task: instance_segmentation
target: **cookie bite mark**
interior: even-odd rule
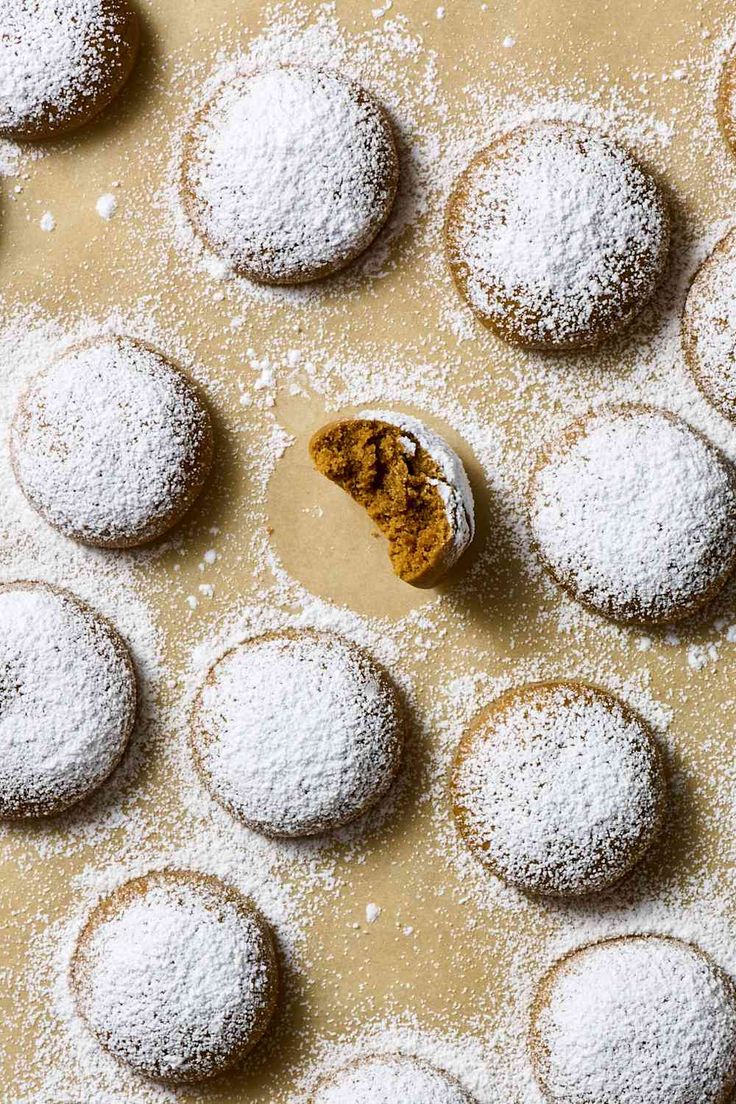
[[[348,493],[368,514],[388,541],[390,561],[397,576],[413,586],[426,588],[437,585],[460,558],[473,539],[475,529],[473,495],[461,460],[442,438],[416,418],[391,412],[367,411],[358,416],[330,423],[315,433],[310,442],[310,454],[317,470]]]
[[[125,0],[0,0],[0,138],[35,141],[53,138],[74,130],[88,122],[106,108],[125,84],[133,68],[140,45],[139,16]]]
[[[224,83],[197,115],[186,140],[181,177],[183,206],[196,234],[236,272],[261,284],[282,285],[301,284],[322,278],[348,265],[370,245],[390,215],[397,189],[399,172],[398,155],[391,125],[383,106],[362,85],[334,73],[295,65],[242,74]]]
[[[576,124],[548,120],[516,128],[479,153],[460,176],[448,202],[445,224],[446,257],[457,288],[478,318],[506,342],[523,348],[556,351],[596,346],[623,330],[649,301],[663,273],[669,252],[670,218],[665,200],[654,180],[627,151],[605,135]]]
[[[153,872],[123,884],[95,907],[81,932],[71,962],[70,985],[79,1015],[104,1049],[141,1075],[170,1084],[187,1084],[215,1077],[235,1065],[255,1046],[267,1030],[276,1007],[280,979],[273,937],[265,918],[251,901],[214,876],[188,871],[166,870]]]

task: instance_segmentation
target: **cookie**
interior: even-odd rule
[[[138,17],[126,0],[0,0],[0,138],[33,141],[52,138],[76,129],[98,115],[117,95],[131,73],[139,48],[140,30]]]
[[[388,541],[390,560],[397,576],[414,587],[432,587],[437,585],[462,555],[474,537],[475,528],[473,495],[464,467],[458,456],[439,435],[415,418],[394,412],[366,411],[355,417],[329,423],[312,436],[309,449],[315,467],[349,494],[366,511]]]
[[[453,810],[462,837],[478,859],[503,881],[529,894],[574,897],[602,890],[624,878],[647,851],[660,829],[666,802],[666,786],[660,754],[646,723],[612,694],[578,682],[551,682],[521,686],[502,695],[475,718],[458,745],[452,772],[451,791]]]
[[[28,501],[49,523],[70,538],[86,544],[110,548],[130,548],[159,538],[182,518],[202,490],[212,463],[213,439],[209,413],[188,379],[153,348],[127,338],[107,337],[73,347],[34,377],[19,403],[11,428],[10,449],[15,476]]]
[[[308,1099],[308,1104],[417,1104],[473,1104],[473,1100],[454,1078],[416,1058],[401,1055],[387,1054],[360,1059],[331,1074],[321,1081]]]
[[[531,529],[538,556],[556,581],[578,600],[600,615],[626,623],[666,624],[690,615],[709,602],[723,586],[736,564],[736,483],[732,466],[715,446],[677,417],[663,410],[634,405],[604,406],[573,423],[538,456],[527,494]]]
[[[58,813],[84,799],[106,781],[122,759],[135,722],[137,697],[136,679],[128,649],[110,623],[70,593],[43,583],[22,581],[0,585],[0,816],[8,818],[36,817]]]
[[[723,135],[732,152],[736,153],[736,51],[731,50],[723,66],[718,87],[716,106],[716,112],[719,124]]]
[[[95,907],[79,936],[71,964],[70,983],[78,1012],[99,1043],[113,1056],[147,1078],[183,1084],[217,1076],[241,1060],[263,1036],[275,1011],[279,984],[277,960],[271,931],[254,904],[216,878],[191,871],[156,871],[123,884]]]
[[[191,745],[196,767],[211,795],[253,830],[275,837],[309,836],[339,828],[362,815],[388,792],[399,768],[404,734],[403,709],[386,674],[363,649],[333,633],[301,629],[262,635],[234,647],[213,666],[195,700],[192,714]]]
[[[705,397],[727,418],[736,421],[736,231],[730,231],[718,244],[698,270],[690,286],[683,313],[682,338],[686,362],[695,382]]]
[[[655,181],[626,150],[605,135],[573,123],[545,121],[518,127],[478,153],[459,178],[449,199],[445,224],[446,257],[456,286],[477,317],[503,340],[526,349],[566,350],[598,345],[625,329],[651,298],[666,266],[670,240],[670,220],[667,205]]]
[[[628,935],[583,947],[556,963],[541,982],[531,1014],[530,1053],[539,1085],[550,1104],[689,1104],[726,1104],[736,1083],[736,990],[732,981],[704,952],[689,944],[668,937]]]
[[[374,96],[357,83],[335,73],[306,67],[286,66],[240,75],[224,83],[197,116],[186,141],[181,183],[183,205],[196,234],[236,272],[262,284],[299,284],[318,279],[345,267],[369,246],[390,215],[398,184],[398,156],[389,117]]]

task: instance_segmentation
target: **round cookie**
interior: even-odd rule
[[[716,105],[716,113],[722,133],[732,152],[736,153],[736,50],[732,49],[723,66],[719,83]]]
[[[622,879],[644,855],[661,827],[667,790],[660,755],[647,725],[615,696],[580,682],[553,682],[528,685],[506,692],[477,716],[461,740],[454,761],[451,784],[453,811],[462,836],[475,855],[501,879],[529,894],[573,897],[605,889]]]
[[[436,586],[463,555],[475,535],[474,499],[461,459],[434,430],[410,415],[383,411],[363,411],[356,417],[332,422],[318,430],[310,441],[310,454],[317,469],[349,494],[366,511],[389,542],[389,555],[396,574],[410,585],[426,588]]]
[[[129,77],[139,49],[140,30],[138,17],[126,0],[0,0],[0,137],[21,140],[48,139],[76,129],[100,113],[116,96]]]
[[[238,273],[263,284],[299,284],[321,278],[347,265],[370,245],[390,214],[398,184],[398,156],[389,117],[375,98],[357,83],[335,73],[304,67],[286,66],[244,74],[224,83],[196,117],[185,148],[181,187],[184,206],[195,232]]]
[[[691,614],[709,602],[724,585],[736,562],[736,482],[732,466],[716,447],[673,414],[647,406],[633,405],[604,406],[571,424],[553,443],[540,452],[527,493],[532,536],[541,561],[561,586],[591,610],[623,623],[667,624]]]
[[[581,948],[556,963],[541,982],[532,1011],[530,1038],[531,1057],[539,1085],[550,1104],[692,1104],[726,1104],[736,1083],[736,990],[730,977],[697,947],[664,936],[624,936]]]
[[[308,836],[336,829],[359,817],[387,793],[399,769],[405,723],[399,700],[386,674],[363,649],[335,634],[304,629],[265,634],[245,642],[230,650],[212,667],[194,702],[191,729],[191,745],[196,767],[212,796],[253,830],[275,837]]]
[[[0,585],[0,816],[8,818],[34,817],[58,813],[86,797],[105,782],[122,758],[135,722],[137,697],[136,680],[128,649],[110,623],[68,592],[42,583],[24,581]]]
[[[686,362],[697,385],[704,395],[725,417],[736,420],[736,231],[731,230],[719,243],[697,271],[689,290],[683,314],[682,337]]]
[[[278,993],[278,965],[271,931],[255,905],[215,877],[198,873],[167,870],[148,874],[125,883],[96,906],[80,934],[71,964],[70,982],[78,1012],[101,1045],[114,1056],[148,1078],[174,1083],[187,1083],[214,1077],[237,1063],[255,1046],[266,1030],[274,1012]]]
[[[137,341],[109,336],[71,348],[32,379],[17,408],[11,428],[10,447],[14,474],[28,501],[49,523],[67,536],[86,544],[111,548],[130,548],[158,538],[182,518],[202,489],[212,464],[213,438],[209,413],[187,378],[154,349]]]
[[[454,1078],[414,1057],[389,1054],[373,1056],[358,1060],[331,1074],[321,1081],[308,1099],[308,1104],[384,1104],[473,1104],[473,1100]]]
[[[666,204],[654,180],[627,151],[605,135],[576,124],[546,120],[518,127],[478,153],[457,181],[448,204],[444,231],[447,260],[458,290],[480,320],[505,341],[528,349],[565,350],[597,345],[623,330],[650,300],[664,270],[669,252],[670,220]]]

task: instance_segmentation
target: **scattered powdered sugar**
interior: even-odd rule
[[[15,473],[28,499],[50,523],[69,536],[87,543],[114,547],[139,544],[161,534],[182,514],[200,488],[209,466],[212,445],[209,416],[183,375],[151,348],[128,339],[103,337],[69,350],[37,374],[19,403],[10,440]]]
[[[532,686],[508,693],[477,719],[460,746],[453,776],[453,799],[461,827],[479,858],[511,884],[532,893],[572,896],[601,889],[619,880],[645,852],[661,825],[664,798],[662,768],[649,733],[638,717],[609,695],[580,684],[558,683]]]
[[[214,795],[253,828],[275,836],[310,835],[339,827],[359,816],[385,793],[396,775],[402,747],[402,723],[397,699],[386,678],[367,654],[334,634],[303,632],[253,639],[225,654],[211,671],[197,698],[193,718],[193,743],[196,761]]]
[[[119,63],[121,18],[118,5],[105,0],[35,0],[31,3],[14,0],[0,0],[0,133],[21,135],[27,130],[63,128],[80,109],[109,87],[109,68]]]
[[[56,220],[52,213],[47,211],[42,216],[39,223],[41,229],[45,232],[53,232],[56,228]]]
[[[265,283],[301,283],[345,265],[369,244],[388,217],[395,194],[397,175],[396,151],[387,116],[370,94],[337,74],[287,66],[230,79],[198,117],[184,157],[184,203],[197,228],[214,250],[239,272]]]
[[[436,482],[437,489],[441,496],[452,536],[453,552],[448,561],[448,567],[456,562],[475,537],[475,510],[472,490],[462,462],[458,456],[441,437],[417,418],[391,411],[367,410],[359,414],[359,418],[379,420],[398,427],[410,436],[406,447],[418,445],[425,450],[438,466],[442,479]]]
[[[533,1026],[536,1063],[549,1100],[563,1104],[576,1100],[602,1104],[615,1100],[619,1104],[724,1104],[736,1080],[736,991],[731,980],[698,951],[676,940],[654,938],[611,940],[583,950],[564,961],[544,982]]]
[[[72,980],[81,1013],[98,1038],[116,1057],[149,1076],[178,1081],[208,1076],[236,1060],[259,1037],[272,1010],[276,983],[276,969],[269,938],[258,916],[213,879],[204,880],[186,874],[162,873],[120,888],[110,902],[103,902],[83,933],[73,962]]]
[[[7,585],[0,590],[0,816],[31,816],[60,811],[89,794],[108,777],[122,757],[135,720],[137,694],[133,669],[124,644],[110,625],[66,593],[41,586]]]
[[[470,1099],[458,1083],[445,1074],[413,1058],[385,1055],[365,1059],[331,1075],[311,1096],[312,1104],[374,1104],[378,1100],[384,1104],[470,1104]]]
[[[651,296],[665,266],[669,242],[669,217],[656,185],[626,151],[606,136],[569,123],[545,122],[518,128],[477,156],[460,179],[450,206],[447,226],[449,257],[459,283],[474,309],[506,337],[526,345],[548,347],[590,344],[621,329]]]
[[[529,491],[532,530],[541,557],[559,582],[598,612],[617,619],[660,623],[679,619],[713,596],[726,580],[736,558],[736,483],[729,465],[713,446],[678,419],[653,408],[602,409],[573,425],[561,439],[542,454]]]

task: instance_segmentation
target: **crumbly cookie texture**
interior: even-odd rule
[[[687,364],[697,385],[706,398],[727,418],[736,421],[736,231],[731,230],[716,246],[699,268],[690,286],[683,314],[682,333],[683,347]]]
[[[127,647],[109,622],[69,593],[46,584],[26,581],[0,585],[0,816],[10,818],[34,817],[58,813],[88,796],[109,777],[122,759],[135,722],[137,698],[136,677]]]
[[[68,536],[85,544],[120,548],[136,546],[158,538],[182,518],[204,486],[212,462],[213,438],[209,414],[197,392],[182,372],[151,347],[126,338],[106,337],[72,348],[34,377],[18,405],[11,429],[11,457],[16,478],[29,502],[49,523]]]
[[[722,133],[731,150],[736,154],[736,50],[732,50],[724,63],[719,83],[716,104],[716,113]]]
[[[273,941],[268,925],[251,902],[214,877],[187,871],[160,871],[127,882],[102,901],[91,914],[79,938],[71,965],[70,983],[78,1011],[103,1048],[138,1072],[152,1079],[183,1084],[216,1076],[238,1062],[261,1039],[274,1013],[278,989],[278,969]]]
[[[359,84],[335,73],[293,65],[238,76],[223,85],[197,116],[186,144],[181,184],[184,207],[197,234],[238,273],[264,284],[299,284],[325,276],[347,265],[369,246],[390,215],[398,184],[398,156],[389,117],[375,98]]]
[[[275,837],[308,836],[335,829],[355,819],[385,796],[399,770],[405,723],[399,699],[387,675],[363,649],[335,634],[308,630],[293,630],[256,637],[232,649],[213,666],[196,698],[192,714],[191,743],[196,767],[213,796],[253,829]]]
[[[308,1104],[408,1104],[473,1104],[473,1100],[454,1078],[416,1058],[389,1054],[373,1056],[359,1060],[327,1076],[317,1087],[309,1098]]]
[[[646,724],[624,704],[605,691],[576,682],[530,684],[507,692],[476,717],[458,746],[452,773],[452,806],[462,836],[476,856],[504,881],[530,894],[575,897],[605,889],[622,879],[647,851],[660,829],[666,804],[666,787],[660,754]]]
[[[309,452],[317,469],[346,492],[365,509],[389,543],[389,554],[394,571],[404,581],[418,587],[435,587],[463,554],[475,535],[473,495],[461,460],[442,438],[416,418],[387,411],[364,411],[360,415],[328,424],[312,436]]]
[[[507,342],[527,348],[562,350],[596,345],[623,330],[650,300],[667,263],[670,238],[670,219],[664,198],[654,180],[625,149],[603,134],[575,124],[549,121],[533,123],[513,130],[479,153],[457,181],[446,211],[445,240],[448,263],[459,291],[481,321]]]
[[[0,0],[0,137],[22,140],[48,139],[75,129],[89,121],[106,107],[126,82],[134,65],[140,42],[139,18],[126,0]]]
[[[727,1104],[736,1083],[736,990],[731,979],[700,949],[675,939],[656,936],[624,936],[585,947],[565,957],[548,972],[538,990],[531,1017],[530,1048],[536,1075],[547,1101],[558,1104]]]
[[[634,404],[618,406],[605,406],[572,424],[539,454],[527,494],[532,533],[540,559],[560,585],[595,612],[625,623],[666,624],[690,615],[708,603],[724,585],[736,564],[736,482],[732,467],[718,449],[679,418],[663,410]]]

